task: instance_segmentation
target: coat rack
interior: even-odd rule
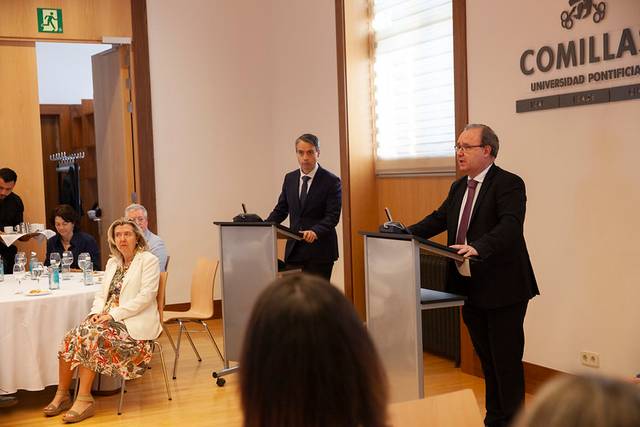
[[[79,171],[79,166],[77,161],[85,158],[85,151],[81,151],[67,154],[66,152],[60,152],[52,154],[49,157],[50,161],[57,161],[58,163],[56,170],[58,172],[68,172],[70,166],[76,166],[76,171]]]
[[[79,215],[83,214],[80,192],[80,166],[78,161],[85,158],[85,151],[81,151],[72,153],[60,152],[49,155],[49,160],[57,162],[56,170],[58,174],[58,182],[59,198],[58,202],[61,204],[67,204],[73,207]]]

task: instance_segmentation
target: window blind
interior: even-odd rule
[[[453,58],[453,25],[451,0],[372,0],[373,10],[372,25],[374,41],[373,65],[374,85],[373,91],[375,116],[376,172],[380,174],[433,174],[454,172],[455,113]]]

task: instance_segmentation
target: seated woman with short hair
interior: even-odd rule
[[[105,269],[103,289],[97,293],[89,316],[77,327],[66,333],[58,353],[59,363],[59,383],[55,397],[44,410],[45,415],[54,416],[70,408],[63,418],[64,422],[77,422],[94,415],[94,407],[91,388],[96,373],[121,376],[128,380],[141,376],[151,359],[153,342],[162,332],[156,300],[159,281],[159,271],[158,258],[149,252],[142,232],[135,222],[121,219],[111,224],[108,233],[111,256]],[[77,399],[73,404],[69,394],[73,368],[79,366],[79,390]]]
[[[62,204],[56,207],[52,214],[52,220],[56,229],[56,235],[47,241],[47,249],[45,261],[45,265],[49,265],[51,253],[58,253],[62,255],[64,251],[72,251],[74,260],[70,267],[78,270],[78,255],[85,252],[90,254],[94,270],[100,270],[101,265],[100,250],[94,237],[87,233],[83,232],[78,229],[79,217],[78,213],[69,205]]]
[[[348,427],[369,427],[386,426],[387,383],[386,378],[375,348],[366,330],[350,304],[340,291],[322,278],[304,275],[294,275],[277,280],[262,292],[255,305],[246,332],[240,365],[240,388],[245,427],[317,426]]]

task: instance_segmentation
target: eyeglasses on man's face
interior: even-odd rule
[[[479,148],[485,146],[486,144],[475,145],[461,144],[455,144],[454,147],[455,152],[462,152],[464,153],[474,148]]]

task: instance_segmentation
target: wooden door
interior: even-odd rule
[[[136,192],[132,124],[132,110],[130,85],[129,54],[129,46],[121,46],[92,56],[94,96],[94,116],[97,172],[98,178],[98,202],[102,211],[101,238],[101,246],[103,265],[105,265],[109,255],[107,233],[109,225],[116,219],[122,217],[126,206],[134,201]]]
[[[0,41],[0,168],[5,167],[11,168],[17,173],[18,177],[14,190],[21,198],[24,204],[24,221],[44,224],[45,214],[43,169],[41,147],[39,105],[35,48],[34,42]],[[39,253],[39,258],[43,259],[46,249],[45,243],[29,242],[17,242],[19,250],[27,252],[34,250]]]
[[[81,104],[40,104],[40,110],[42,137],[42,152],[44,171],[45,202],[47,217],[47,228],[54,230],[54,224],[51,217],[54,208],[60,204],[59,192],[60,178],[57,170],[58,162],[50,161],[50,155],[62,152],[70,153],[83,152],[85,157],[79,160],[79,185],[82,210],[79,225],[79,229],[92,235],[100,245],[101,238],[98,224],[90,219],[86,212],[98,202],[96,163],[93,100],[84,99]]]

